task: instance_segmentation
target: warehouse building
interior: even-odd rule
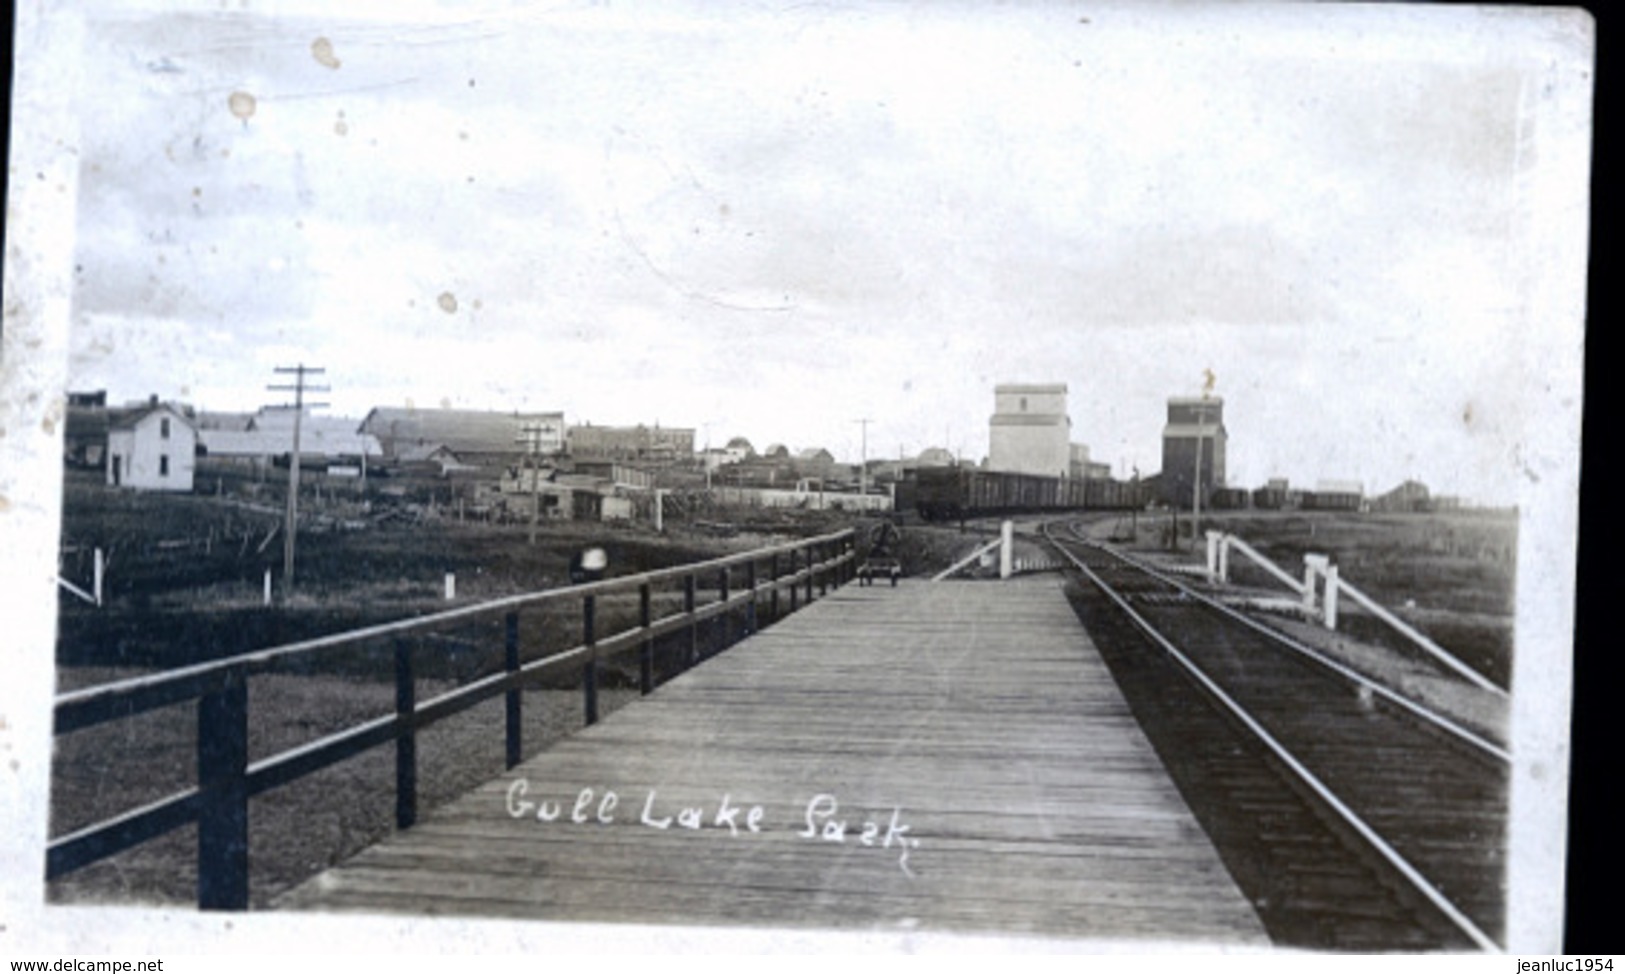
[[[1201,449],[1200,490],[1204,507],[1215,487],[1224,487],[1225,480],[1227,433],[1223,424],[1223,399],[1219,397],[1173,397],[1167,402],[1167,421],[1163,433],[1161,497],[1171,505],[1187,506],[1192,502],[1197,470],[1197,450]]]
[[[1072,468],[1071,422],[1067,412],[1067,386],[1063,384],[1003,384],[995,387],[995,412],[990,421],[990,450],[987,468],[994,471],[1036,474],[1055,477],[1068,477]]]
[[[577,424],[568,429],[568,450],[572,456],[596,460],[634,461],[647,464],[667,464],[691,459],[694,453],[694,429],[639,425],[628,427],[600,426]]]

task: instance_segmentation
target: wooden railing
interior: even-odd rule
[[[248,799],[392,740],[396,746],[396,825],[408,829],[417,819],[416,731],[496,696],[505,696],[506,763],[510,769],[522,760],[521,690],[545,675],[579,666],[587,725],[598,720],[598,673],[601,661],[639,649],[639,686],[645,695],[654,689],[654,642],[661,637],[688,630],[684,669],[700,660],[700,623],[717,618],[724,628],[721,647],[756,630],[762,601],[773,620],[787,601],[789,613],[853,579],[855,571],[854,536],[851,530],[648,573],[508,597],[414,618],[293,643],[63,694],[54,701],[55,736],[179,703],[197,701],[197,786],[51,840],[47,846],[46,879],[55,879],[191,823],[198,825],[198,906],[206,910],[244,910],[249,902]],[[393,640],[395,712],[250,763],[248,752],[248,681],[252,676],[315,654],[382,640]],[[501,615],[505,622],[503,669],[428,700],[417,701],[412,639],[445,625]],[[582,643],[521,663],[520,612],[580,601]],[[638,624],[612,634],[598,633],[597,599],[637,591]],[[655,589],[680,584],[683,609],[656,619],[652,616]],[[700,605],[697,592],[715,578],[717,599]],[[737,634],[727,632],[729,612],[744,614]]]

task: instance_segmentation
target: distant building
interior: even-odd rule
[[[597,460],[618,460],[665,464],[681,459],[686,461],[694,455],[694,429],[639,425],[628,427],[596,426],[589,424],[581,424],[568,427],[568,452],[575,457]]]
[[[836,465],[835,458],[831,452],[823,448],[807,448],[797,452],[793,459],[793,469],[798,477],[807,478],[829,479],[835,472]]]
[[[290,409],[266,409],[254,414],[200,413],[197,419],[201,473],[217,475],[232,470],[251,472],[255,477],[264,478],[274,466],[285,466],[294,449],[294,411]],[[377,464],[382,458],[382,449],[376,438],[359,431],[354,418],[316,416],[306,412],[300,416],[299,451],[304,470],[314,472],[338,466],[359,473],[369,464]]]
[[[725,453],[731,462],[737,463],[756,457],[756,452],[749,440],[743,437],[735,437],[730,439],[724,448]]]
[[[1289,479],[1276,477],[1268,479],[1265,485],[1254,490],[1252,496],[1252,506],[1261,509],[1289,509],[1299,507],[1302,492],[1290,490]]]
[[[1336,480],[1323,480],[1318,482],[1314,491],[1303,498],[1303,506],[1309,509],[1359,511],[1364,505],[1363,487],[1358,481]]]
[[[1027,473],[1066,478],[1071,472],[1072,456],[1070,434],[1071,422],[1067,412],[1067,386],[1063,384],[1008,384],[995,386],[995,412],[990,420],[990,452],[986,468],[994,471]]]
[[[512,413],[459,409],[429,409],[378,407],[370,411],[357,430],[376,438],[386,462],[393,461],[415,448],[438,445],[446,448],[462,463],[497,476],[508,465],[527,453],[534,439],[545,456],[561,452],[565,444],[565,426],[562,412],[536,413]]]
[[[67,405],[71,408],[102,409],[107,409],[106,390],[94,390],[96,391],[78,392],[68,391],[67,396]]]
[[[155,397],[146,407],[123,411],[110,420],[108,429],[106,482],[109,486],[149,490],[189,491],[193,489],[197,434],[193,421],[176,407],[157,401]]]
[[[1414,480],[1406,480],[1391,490],[1373,499],[1371,507],[1375,510],[1389,512],[1425,512],[1431,510],[1433,506],[1429,490],[1425,484]]]
[[[105,462],[111,415],[105,404],[105,392],[70,394],[64,425],[64,460],[70,466],[101,468]]]
[[[1193,500],[1199,444],[1201,449],[1200,492],[1204,502],[1215,487],[1225,486],[1227,432],[1223,424],[1223,399],[1218,397],[1187,398],[1175,397],[1167,401],[1167,421],[1163,433],[1161,497],[1173,506],[1189,506]]]
[[[955,465],[956,461],[954,454],[945,448],[932,447],[924,450],[916,457],[915,465],[919,467],[946,467]]]

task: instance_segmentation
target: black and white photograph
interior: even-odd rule
[[[1562,952],[1596,23],[1581,9],[1388,3],[899,3],[95,0],[17,11],[0,390],[0,514],[8,619],[0,709],[5,948],[106,954],[549,949],[1165,952],[1363,954]]]

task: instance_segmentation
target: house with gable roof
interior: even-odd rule
[[[110,414],[107,437],[106,482],[109,486],[147,490],[192,491],[198,438],[194,421],[174,405],[159,402],[154,395],[146,405]]]

